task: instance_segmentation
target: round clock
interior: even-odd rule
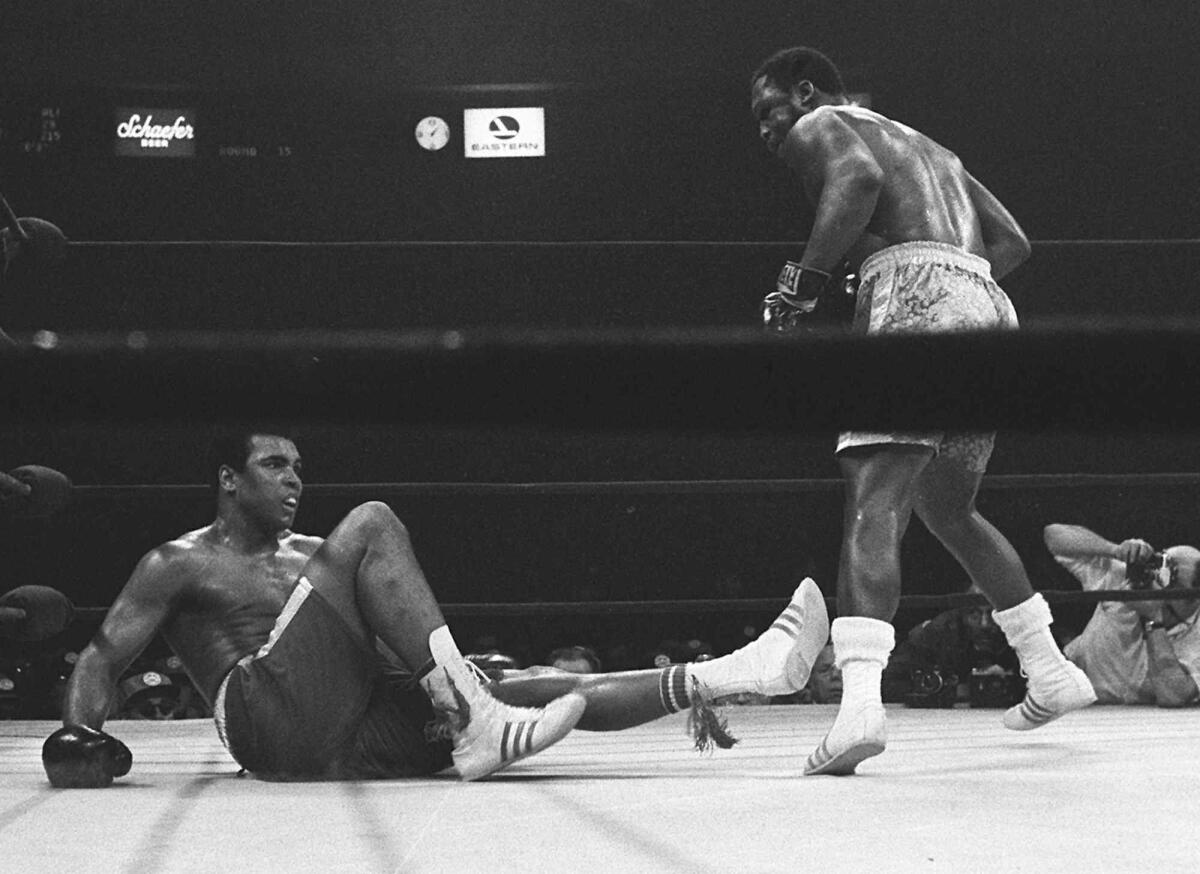
[[[416,125],[415,136],[419,145],[426,150],[435,151],[442,149],[448,143],[450,134],[449,127],[443,118],[432,116],[423,119]]]

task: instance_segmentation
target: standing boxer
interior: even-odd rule
[[[996,282],[1028,258],[1031,248],[1019,225],[999,200],[966,170],[956,155],[914,129],[849,102],[838,68],[823,53],[799,46],[777,52],[762,63],[751,77],[751,109],[766,147],[793,171],[816,215],[801,261],[785,265],[774,292],[763,301],[767,327],[785,330],[822,311],[835,283],[830,279],[844,262],[861,277],[853,328],[863,334],[1016,329],[1016,311]],[[894,644],[893,618],[900,598],[900,543],[913,510],[956,558],[996,610],[995,616],[1030,679],[1026,700],[1006,713],[1003,724],[1016,730],[1033,729],[1096,700],[1086,676],[1064,658],[1050,632],[1051,612],[1040,595],[1035,594],[1014,547],[975,509],[976,494],[994,443],[994,433],[943,432],[843,432],[836,451],[847,489],[838,585],[839,617],[832,624],[832,640],[844,680],[843,701],[832,729],[806,762],[805,773],[850,774],[863,759],[883,752],[887,734],[880,690],[881,674]]]

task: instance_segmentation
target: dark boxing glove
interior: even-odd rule
[[[798,262],[787,261],[779,274],[775,291],[767,295],[762,304],[762,316],[766,329],[785,332],[804,326],[816,327],[833,324],[850,324],[854,315],[857,285],[854,277],[846,275],[845,266],[835,274],[801,266]]]
[[[24,585],[0,595],[0,638],[9,637],[21,642],[33,642],[46,640],[62,632],[72,621],[74,614],[73,604],[65,595],[49,587],[37,585]]]
[[[58,788],[100,788],[109,786],[115,777],[125,776],[131,768],[132,756],[127,746],[111,735],[86,726],[68,725],[51,734],[44,743],[42,755],[44,767],[51,784]]]
[[[62,509],[69,503],[72,489],[71,480],[63,473],[43,465],[28,464],[17,468],[5,475],[0,475],[0,506],[11,510],[15,516],[29,518],[47,518]]]

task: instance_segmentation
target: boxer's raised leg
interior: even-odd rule
[[[305,567],[304,574],[317,592],[330,603],[367,648],[376,635],[414,670],[437,708],[450,716],[455,745],[454,762],[464,780],[478,779],[541,750],[565,736],[581,717],[585,704],[581,696],[569,694],[536,709],[510,707],[493,698],[477,670],[462,657],[417,560],[405,527],[386,504],[371,501],[354,508],[337,526]]]
[[[690,674],[714,697],[749,692],[770,696],[786,695],[804,688],[817,657],[829,638],[829,621],[823,595],[813,580],[806,577],[795,590],[788,606],[758,638],[722,658],[690,665]]]
[[[1006,610],[993,612],[993,616],[1018,656],[1023,670],[1028,678],[1027,693],[1021,703],[1007,710],[1003,718],[1004,727],[1014,730],[1028,730],[1040,727],[1061,716],[1094,703],[1097,697],[1091,682],[1080,668],[1068,661],[1061,652],[1050,630],[1052,619],[1050,608],[1038,592],[1025,601]]]
[[[965,569],[973,582],[997,610],[993,615],[1015,651],[1030,685],[1025,700],[1005,713],[1004,726],[1018,731],[1036,728],[1096,700],[1094,689],[1084,673],[1064,658],[1050,630],[1052,613],[1041,595],[1035,595],[1019,555],[1007,539],[976,510],[975,499],[991,447],[990,434],[973,440],[963,435],[926,468],[920,479],[916,508],[918,515]]]

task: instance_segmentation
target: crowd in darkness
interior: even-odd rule
[[[547,665],[578,673],[636,670],[704,660],[730,652],[759,635],[771,618],[754,615],[654,615],[649,616],[589,617],[520,618],[464,617],[457,619],[469,648],[469,658],[486,671]],[[1013,678],[1013,656],[983,608],[959,608],[928,617],[912,616],[909,641],[899,647],[891,676],[892,701],[907,701],[913,706],[947,706],[971,701],[971,671],[993,666],[1000,677]],[[0,636],[0,719],[58,719],[64,690],[77,654],[91,636],[98,617],[78,616],[66,629],[44,640],[30,641]],[[209,717],[211,712],[166,644],[158,639],[122,674],[112,719],[180,719]],[[841,686],[832,662],[832,648],[826,646],[807,689],[798,694],[771,699],[742,696],[726,704],[835,703]],[[937,704],[918,701],[923,688],[926,694],[937,677]]]

